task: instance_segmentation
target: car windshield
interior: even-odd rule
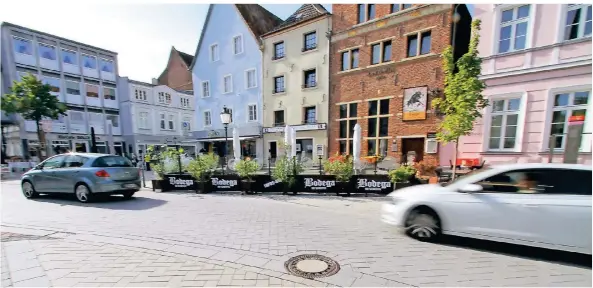
[[[462,175],[458,175],[456,179],[454,181],[450,181],[446,183],[441,183],[442,188],[443,187],[446,187],[456,183],[461,180],[473,175],[486,171],[491,169],[493,169],[489,167],[485,167],[480,169],[474,170],[472,171]]]
[[[105,168],[110,167],[134,167],[130,161],[128,159],[121,156],[105,156],[103,157],[97,158],[93,164],[93,167],[101,167]]]

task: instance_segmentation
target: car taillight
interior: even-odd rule
[[[106,178],[110,177],[109,173],[108,172],[104,170],[99,170],[101,171],[98,171],[94,174],[98,177]]]

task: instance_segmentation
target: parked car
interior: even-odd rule
[[[383,204],[382,215],[383,222],[401,227],[411,237],[425,241],[436,240],[442,234],[446,234],[581,253],[591,255],[592,212],[591,208],[592,182],[592,166],[576,164],[540,164],[516,164],[496,166],[475,171],[446,184],[434,184],[413,186],[395,191],[388,195],[391,199],[390,203]]]
[[[132,165],[127,158],[116,155],[89,153],[69,153],[52,156],[24,174],[21,179],[22,191],[26,198],[34,198],[40,193],[74,193],[78,201],[85,203],[91,201],[95,195],[100,194],[109,195],[120,194],[127,198],[131,198],[140,188],[140,170]]]

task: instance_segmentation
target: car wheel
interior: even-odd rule
[[[416,208],[410,212],[406,220],[405,227],[406,234],[415,239],[422,241],[434,241],[441,235],[441,231],[440,222],[439,218],[435,212],[429,208]]]
[[[22,185],[22,192],[24,196],[28,199],[31,199],[36,197],[39,195],[36,191],[32,183],[28,181],[24,181]]]
[[[92,198],[92,194],[90,190],[86,184],[78,184],[75,188],[75,195],[77,200],[82,203],[86,203],[91,202]]]
[[[125,192],[121,195],[123,195],[124,199],[131,199],[135,193],[136,192]]]

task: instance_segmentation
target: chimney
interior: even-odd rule
[[[152,78],[152,84],[154,85],[158,85],[158,80],[156,78]]]

